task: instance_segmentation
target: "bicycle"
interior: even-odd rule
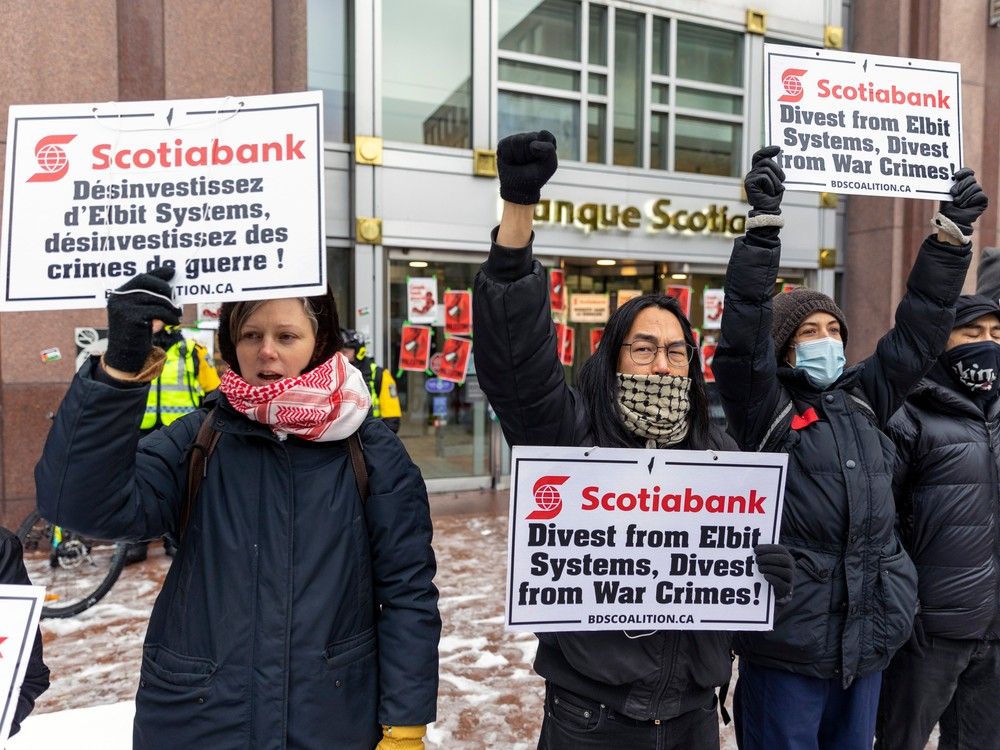
[[[41,618],[68,618],[83,612],[105,596],[117,580],[124,566],[127,543],[95,539],[50,523],[41,517],[37,511],[32,511],[20,525],[17,535],[23,547],[25,567],[33,584],[45,586],[46,591]]]

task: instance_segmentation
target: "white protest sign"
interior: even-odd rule
[[[958,63],[913,59],[765,44],[765,143],[782,147],[778,160],[786,175],[785,187],[795,190],[932,199],[948,199],[953,174],[963,165],[962,138],[961,71]]]
[[[44,587],[24,585],[0,585],[0,694],[5,698],[2,717],[0,717],[0,747],[4,747],[8,738],[22,683],[24,679],[29,661],[44,599]]]
[[[212,99],[9,107],[3,222],[0,234],[0,311],[104,307],[107,292],[156,265],[175,265],[174,296],[177,303],[208,298],[220,301],[320,294],[326,290],[322,92]]]
[[[506,628],[538,632],[561,631],[690,629],[697,630],[768,630],[772,628],[774,596],[756,569],[753,546],[778,541],[788,455],[726,452],[516,446],[513,451],[508,551]]]
[[[610,295],[606,293],[572,293],[570,297],[570,304],[569,321],[575,323],[606,323],[610,313]]]

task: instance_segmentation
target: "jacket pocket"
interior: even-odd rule
[[[169,690],[184,691],[194,688],[208,688],[218,666],[214,662],[206,658],[186,656],[160,645],[148,645],[143,648],[141,678],[143,683],[152,683],[154,686]],[[147,684],[141,684],[145,688]]]
[[[915,566],[897,540],[892,547],[892,554],[880,556],[876,589],[877,595],[873,628],[875,646],[882,653],[891,656],[907,641],[910,636],[917,607],[917,576]]]
[[[354,662],[365,658],[376,651],[376,638],[374,626],[354,636],[334,642],[325,648],[323,655],[329,669],[334,669],[349,665]]]

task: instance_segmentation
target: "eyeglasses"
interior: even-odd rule
[[[686,343],[674,343],[662,346],[657,346],[647,341],[634,341],[630,343],[623,343],[622,347],[629,349],[629,354],[634,364],[642,366],[649,365],[655,360],[657,353],[660,349],[664,350],[668,362],[671,366],[680,368],[690,363],[694,355],[694,347]]]

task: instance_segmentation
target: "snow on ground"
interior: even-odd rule
[[[428,728],[427,749],[480,750],[487,747],[499,750],[534,750],[542,714],[543,682],[531,669],[537,641],[531,634],[503,632],[507,518],[498,516],[448,516],[435,518],[434,546],[438,563],[436,583],[440,590],[443,628],[440,650],[441,671],[437,722]],[[131,724],[146,620],[170,561],[159,544],[151,544],[147,562],[127,567],[106,599],[73,619],[42,621],[46,660],[52,672],[52,684],[22,728],[22,732],[8,743],[9,750],[62,750],[69,744],[75,750],[128,750],[131,746]],[[722,727],[722,750],[736,750],[731,727]],[[926,750],[935,750],[937,743],[933,740]]]

